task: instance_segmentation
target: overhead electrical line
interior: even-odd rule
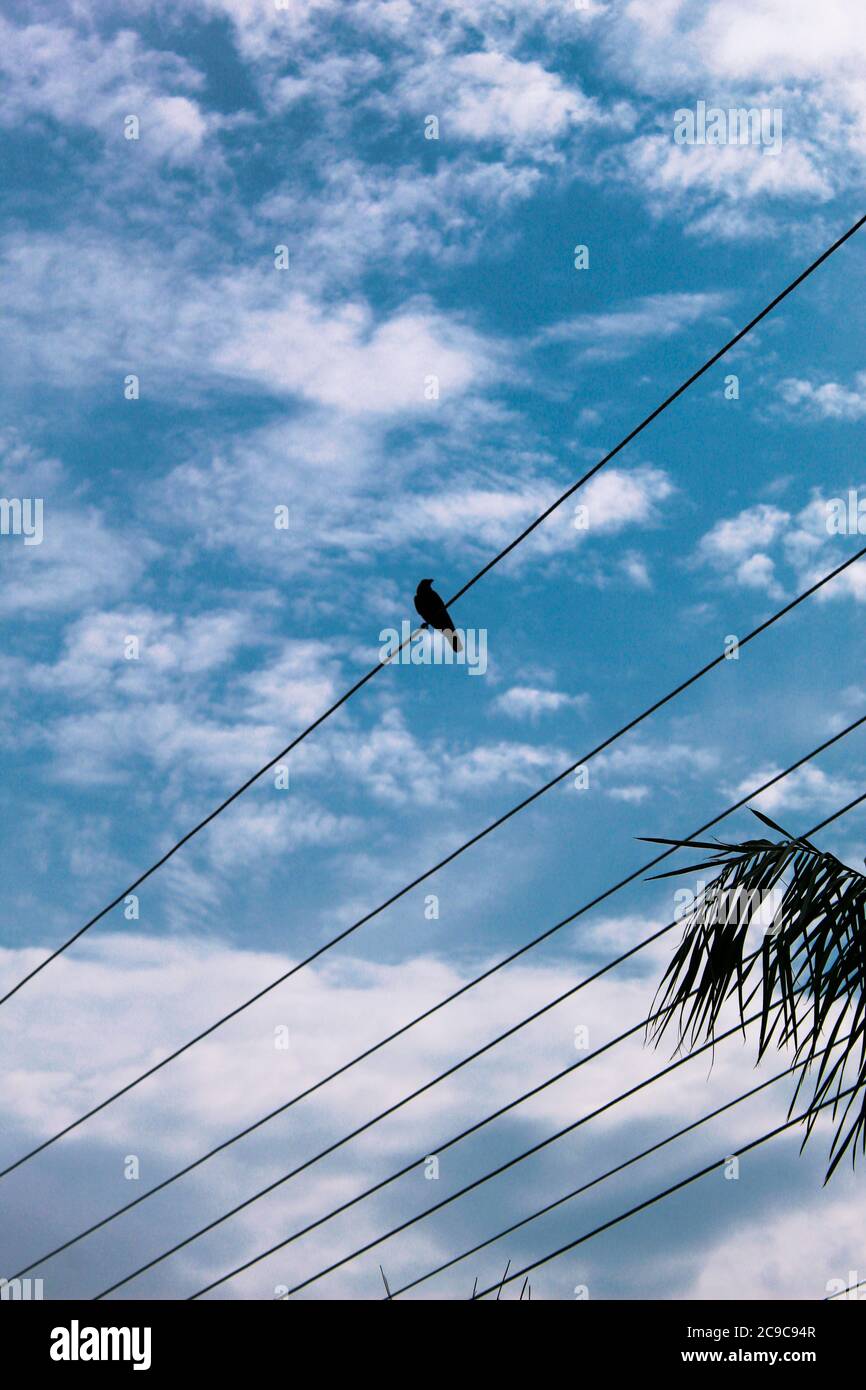
[[[455,603],[520,544],[557,509],[596,474],[708,371],[854,235],[866,221],[866,213],[816,258],[743,327],[622,438],[616,446],[565,491],[463,585],[447,602],[447,608]],[[426,624],[422,624],[384,660],[376,664],[272,758],[178,840],[148,868],[0,997],[0,1007],[108,914],[120,905],[186,844],[202,831],[267,772],[343,706],[385,666],[390,663]]]
[[[139,1205],[326,1085],[465,994],[470,990],[641,876],[676,852],[676,847],[666,849],[527,943],[519,947],[452,992],[333,1071],[153,1186],[36,1259],[11,1277],[22,1277]],[[866,720],[863,715],[745,795],[691,833],[686,839],[694,839],[762,794],[862,725]],[[590,979],[595,979],[649,944],[673,926],[669,924],[596,972]]]
[[[593,1119],[642,1090],[646,1089],[695,1057],[736,1033],[742,1033],[744,1022],[739,1021],[731,1027],[636,1085],[621,1093],[595,1110],[564,1127],[552,1135],[459,1189],[459,1190],[406,1220],[298,1283],[287,1291],[287,1297],[297,1293],[431,1215],[454,1202]],[[759,1011],[745,1021],[745,1027],[761,1018]],[[745,1094],[736,1100],[746,1099]]]
[[[482,1299],[505,1284],[524,1276],[531,1271],[590,1240],[599,1234],[625,1221],[715,1171],[728,1160],[726,1155],[642,1202],[571,1241],[559,1247],[512,1274],[508,1275],[497,1283],[473,1294],[474,1299]],[[810,1112],[805,1111],[737,1149],[737,1157],[741,1157],[805,1120]],[[853,1086],[819,1105],[815,1109],[820,1110],[836,1103],[857,1088]]]
[[[389,1293],[390,1297],[395,1298],[415,1288],[545,1215],[627,1169],[770,1087],[800,1068],[799,1062],[788,1067],[663,1138],[618,1164],[543,1206],[498,1232]],[[836,1047],[848,1040],[842,1037],[829,1046]],[[816,1059],[830,1048],[824,1048],[815,1053]]]
[[[14,1276],[17,1280],[70,1248],[144,1202],[222,1152],[302,1101],[376,1052],[443,1009],[482,982],[562,929],[642,876],[676,851],[676,847],[663,851],[602,892],[538,935],[494,963],[485,970],[411,1019],[340,1066],[278,1106],[212,1148],[145,1191],[80,1232],[33,1261]],[[866,713],[808,752],[749,792],[687,835],[687,840],[694,840],[714,826],[793,773],[832,745],[840,741],[866,721]],[[611,970],[622,959],[634,954],[656,939],[656,935],[651,935],[618,959],[608,963],[604,970]],[[669,931],[671,927],[664,927],[663,931]]]
[[[358,919],[252,995],[100,1102],[0,1171],[3,1178],[113,1103],[213,1033],[359,929],[413,889],[451,862],[609,747],[726,660],[726,652],[721,652],[702,667],[544,784],[373,909]],[[865,545],[737,641],[740,650],[866,554]]]
[[[418,1168],[425,1161],[427,1153],[435,1153],[437,1157],[529,1099],[534,1097],[623,1042],[643,1031],[655,1020],[656,1014],[651,1014],[617,1035],[606,1043],[555,1073],[482,1119],[467,1127],[443,1143],[431,1145],[422,1155],[333,1208],[326,1213],[199,1290],[191,1297],[196,1298],[235,1277],[242,1272],[330,1221]],[[384,1240],[415,1221],[420,1220],[469,1191],[480,1182],[486,1181],[555,1141],[627,1097],[713,1045],[712,1041],[702,1045],[638,1085],[621,1094],[614,1099],[528,1149],[516,1158],[487,1174],[483,1178],[427,1209],[382,1238]],[[98,1301],[185,1247],[306,1168],[334,1149],[330,1148],[277,1180],[191,1235],[142,1265],[121,1280],[115,1282],[96,1296]],[[743,1027],[738,1022],[734,1027],[715,1039],[716,1043]],[[338,1147],[361,1130],[359,1129],[333,1147]],[[754,1021],[761,1016],[757,1013],[746,1022]],[[350,1259],[363,1252],[358,1251],[345,1258]],[[331,1271],[335,1264],[314,1278]]]
[[[98,1295],[100,1299],[176,1253],[312,1166],[437,1084],[582,988],[676,924],[672,923],[539,1009],[414,1091],[267,1185],[115,1283]],[[536,1095],[646,1027],[665,1011],[658,1011],[553,1075],[444,1143],[433,1147],[440,1154],[530,1098]],[[221,1278],[200,1292],[206,1292],[328,1221],[412,1171],[425,1157],[421,1156],[354,1197]],[[807,839],[866,799],[865,792],[806,832]],[[749,999],[758,989],[757,984]]]

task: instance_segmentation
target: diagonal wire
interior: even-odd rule
[[[516,1222],[393,1291],[389,1289],[389,1298],[398,1297],[545,1215],[646,1158],[778,1082],[798,1069],[801,1064],[797,1062],[709,1112],[578,1187],[568,1192]],[[848,1037],[836,1039],[828,1048],[820,1049],[816,1057],[848,1040]]]
[[[862,227],[866,219],[864,214],[779,293],[754,317],[653,410],[592,468],[573,484],[518,535],[475,574],[448,600],[446,606],[454,604],[497,564],[510,553],[580,488],[584,485],[708,371]],[[386,660],[378,662],[267,763],[245,781],[111,901],[0,997],[0,1007],[148,879],[186,844],[214,820],[268,771],[344,705],[407,645],[417,633],[427,627],[426,623],[419,626]]]
[[[355,1138],[447,1075],[444,1073],[319,1152],[173,1246],[139,1267],[97,1295],[97,1299],[103,1298],[182,1249]],[[656,1015],[650,1015],[588,1054],[577,1060],[484,1118],[468,1127],[435,1149],[437,1154],[445,1151],[525,1101],[538,1094],[584,1065],[646,1028]],[[424,1158],[418,1158],[339,1206],[249,1262],[251,1264],[307,1233],[413,1170]],[[222,1283],[248,1266],[244,1265],[214,1283]],[[590,976],[582,984],[589,983]],[[481,1052],[494,1044],[488,1044]],[[450,1072],[455,1071],[459,1063]]]
[[[623,1222],[719,1168],[720,1164],[727,1161],[728,1155],[710,1164],[579,1237],[538,1259],[494,1285],[473,1294],[473,1299],[481,1299],[504,1284],[527,1274],[536,1268],[579,1246],[599,1234]],[[746,1154],[806,1119],[811,1111],[807,1110],[788,1120],[738,1149],[737,1156]],[[822,1103],[814,1109],[819,1110],[836,1103],[844,1096],[851,1093],[857,1088],[853,1085],[838,1096]]]
[[[730,1028],[652,1075],[542,1140],[445,1198],[293,1287],[288,1293],[295,1293],[363,1253],[444,1207],[518,1164],[638,1092],[646,1088],[734,1033],[743,1031],[743,1022],[739,1021]],[[255,1256],[204,1287],[190,1297],[196,1299],[278,1251],[318,1226],[417,1167],[420,1160],[415,1161],[336,1208],[306,1227]],[[445,1144],[433,1146],[433,1153],[440,1154],[464,1137],[524,1100],[559,1080],[580,1065],[589,1061],[646,1027],[654,1016],[650,1017],[623,1033],[576,1063],[549,1078],[545,1082]],[[745,1021],[747,1026],[760,1018],[760,1012],[756,1012]]]
[[[323,944],[268,984],[93,1107],[0,1171],[0,1179],[6,1176],[133,1089],[248,1008],[359,929],[409,892],[561,782],[578,768],[590,761],[661,708],[674,699],[727,659],[725,652],[718,655],[566,768],[380,904]],[[862,547],[838,566],[806,589],[739,640],[740,650],[866,554],[866,547]]]
[[[466,1137],[533,1096],[537,1094],[594,1058],[604,1053],[639,1030],[643,1026],[648,1026],[663,1010],[659,1010],[649,1015],[645,1023],[633,1026],[591,1053],[562,1070],[478,1122],[469,1127],[445,1143],[436,1147],[436,1152],[441,1153],[452,1147]],[[349,1200],[307,1226],[253,1258],[207,1286],[192,1297],[196,1298],[222,1283],[290,1243],[351,1207],[367,1197],[387,1186],[416,1167],[420,1159],[416,1159],[396,1172],[369,1188],[364,1192]],[[332,1152],[335,1147],[340,1147],[345,1140],[339,1140],[336,1144],[281,1178],[276,1180],[261,1191],[210,1223],[199,1231],[141,1267],[125,1278],[104,1291],[98,1297],[100,1298],[113,1291],[141,1273],[153,1266],[193,1241],[206,1232],[212,1229],[237,1212],[288,1180],[298,1172],[309,1166],[327,1153]],[[823,820],[819,827],[815,827],[807,833],[807,838],[815,833],[816,829],[828,825],[845,814],[853,806],[866,799],[866,792],[861,796]],[[420,1090],[405,1098],[380,1116],[353,1132],[358,1134],[380,1118],[413,1099],[415,1095],[428,1088],[431,1083],[424,1087],[418,1089]],[[710,1039],[706,1046],[712,1047],[715,1039]],[[745,1024],[737,1024],[735,1028],[745,1027]],[[696,1055],[700,1048],[689,1055]],[[655,935],[663,935],[663,930]],[[487,1050],[486,1046],[478,1052]],[[760,1014],[752,1016],[756,1019]],[[453,1072],[457,1067],[449,1069]],[[539,1146],[544,1148],[544,1142]],[[354,1134],[346,1137],[352,1138]],[[534,1149],[527,1152],[535,1152]],[[511,1032],[517,1030],[512,1028]],[[722,1037],[728,1035],[723,1033]],[[761,953],[756,951],[756,955]],[[749,1022],[754,1020],[749,1018]],[[477,1185],[473,1184],[469,1187]]]
[[[712,1049],[714,1041],[718,1043],[759,1019],[759,1011],[743,1022],[739,1021],[726,1031],[663,1068],[650,1077],[621,1093],[595,1110],[564,1127],[531,1147],[420,1212],[314,1274],[288,1290],[288,1296],[300,1291],[341,1267],[454,1202],[580,1127],[626,1099],[654,1084],[704,1051]]]
[[[848,1295],[866,1285],[866,1279],[863,1279],[840,1290],[833,1294],[826,1296],[823,1301],[830,1301]],[[393,1293],[391,1297],[396,1296]]]
[[[676,852],[677,846],[667,849],[525,944],[498,961],[475,977],[333,1071],[158,1183],[29,1264],[11,1277],[20,1278],[140,1204],[287,1110],[416,1026],[596,906]],[[866,715],[860,717],[702,825],[685,838],[693,839],[732,814],[830,747],[847,736],[866,721]],[[604,968],[610,969],[656,938],[651,936]]]

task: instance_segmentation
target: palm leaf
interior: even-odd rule
[[[674,1024],[680,1048],[714,1040],[723,1009],[734,999],[742,1026],[757,995],[761,996],[757,1062],[773,1047],[793,1049],[797,1077],[789,1114],[810,1082],[804,1125],[803,1145],[811,1135],[822,1107],[829,1106],[835,1125],[826,1177],[827,1182],[846,1153],[866,1153],[866,877],[801,837],[794,837],[762,812],[752,813],[781,839],[750,839],[734,843],[647,837],[655,843],[712,853],[697,864],[656,875],[660,879],[709,870],[717,871],[685,917],[683,935],[658,985],[649,1033],[656,1046]],[[775,908],[758,949],[750,949],[750,934],[757,925],[769,895]]]

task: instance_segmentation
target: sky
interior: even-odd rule
[[[8,988],[114,897],[378,661],[389,631],[414,620],[415,585],[427,575],[447,598],[864,213],[866,12],[858,0],[631,0],[627,3],[273,0],[9,0],[0,19],[1,498],[28,504],[0,536],[2,802],[0,984]],[[828,505],[864,488],[863,231],[456,604],[452,614],[483,662],[389,664],[320,728],[141,887],[0,1009],[3,1167],[250,997],[590,750],[860,548],[855,515],[845,535],[828,530]],[[646,863],[645,835],[685,836],[866,711],[862,664],[866,566],[858,563],[589,764],[587,786],[570,777],[140,1087],[0,1182],[5,1277],[290,1098]],[[676,938],[669,934],[337,1151],[118,1291],[115,1297],[184,1298],[407,1163],[409,1175],[215,1289],[209,1298],[268,1300],[667,1065],[639,1033],[438,1156],[447,1140],[575,1060],[645,1018]],[[317,1093],[39,1270],[46,1298],[89,1298],[435,1076],[672,919],[680,879],[635,882]],[[802,1156],[791,1133],[642,1214],[532,1272],[533,1298],[813,1298],[866,1274],[860,1175],[844,1168],[823,1188],[828,1132],[822,1125]],[[784,1068],[785,1055],[754,1069],[754,1042],[732,1039],[306,1289],[297,1297],[368,1299],[408,1282]],[[554,1249],[783,1121],[791,1094],[785,1080],[406,1295],[457,1299]],[[862,790],[866,735],[859,730],[753,803],[800,834]],[[677,111],[765,110],[773,141],[679,143]],[[821,846],[862,868],[866,835],[860,807],[821,832]],[[717,831],[734,839],[756,825],[745,808]]]

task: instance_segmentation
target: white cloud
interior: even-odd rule
[[[567,752],[556,748],[502,741],[477,747],[462,756],[454,770],[454,785],[459,790],[480,789],[491,786],[535,786],[546,777],[562,771],[573,759]]]
[[[818,766],[806,765],[791,773],[756,797],[751,798],[750,803],[774,818],[777,812],[806,810],[835,809],[860,790],[845,778],[828,775]],[[782,769],[774,765],[763,765],[728,789],[733,798],[739,801],[753,787],[761,785],[779,773]]]
[[[322,556],[341,587],[346,567],[351,565],[354,583],[360,565],[398,540],[401,546],[430,548],[472,564],[506,545],[572,481],[557,461],[520,448],[519,423],[468,401],[458,412],[444,402],[426,404],[441,434],[432,442],[427,434],[402,447],[393,447],[384,417],[334,414],[320,407],[290,421],[267,426],[226,444],[225,450],[179,465],[153,495],[154,515],[172,520],[172,501],[180,493],[187,499],[182,528],[200,546],[234,550],[246,564],[261,565],[268,575],[315,572],[317,600],[325,606],[335,598],[322,578]],[[538,528],[503,566],[503,573],[634,527],[656,526],[675,490],[666,471],[648,464],[619,469],[610,465]],[[291,499],[289,531],[274,529],[274,507]],[[410,593],[403,595],[404,613],[392,606],[389,621],[412,616]],[[588,529],[575,529],[574,505],[588,508]],[[334,611],[340,611],[344,599],[338,587]],[[452,466],[443,471],[442,454],[448,455]],[[641,583],[640,567],[628,577]]]
[[[81,499],[62,465],[56,460],[46,459],[8,432],[0,441],[0,492],[5,497],[25,497],[42,502],[42,538],[39,544],[25,544],[23,536],[11,534],[0,538],[0,613],[30,615],[63,611],[120,597],[136,586],[153,560],[162,552],[158,543],[132,528],[112,529],[103,511]]]
[[[58,24],[17,26],[0,18],[0,71],[4,77],[0,94],[0,123],[12,127],[47,116],[62,127],[82,126],[94,131],[133,169],[133,161],[165,161],[169,166],[199,160],[210,131],[219,127],[218,117],[205,115],[193,96],[203,85],[203,78],[178,54],[147,49],[136,34],[126,29],[105,40],[95,32],[83,36]],[[140,124],[138,140],[124,139],[124,119],[136,115]]]
[[[810,587],[843,562],[845,554],[840,548],[840,537],[829,535],[827,527],[827,499],[814,491],[811,501],[795,514],[764,503],[742,510],[737,516],[717,522],[701,540],[695,553],[696,563],[709,565],[727,582],[766,592],[772,598],[782,597],[786,589],[777,579],[779,565],[786,562],[791,568],[798,591]],[[852,597],[859,602],[866,601],[866,565],[862,560],[854,563],[820,589],[814,597],[821,604],[840,597]],[[847,499],[847,489],[840,488],[837,497]]]
[[[665,782],[673,776],[679,779],[686,775],[701,777],[716,770],[720,757],[712,748],[679,740],[658,742],[636,734],[626,736],[616,747],[600,754],[593,762],[594,774],[599,777],[605,790],[609,790],[612,777],[628,777],[627,790],[633,790],[633,779],[636,774],[644,777],[653,772],[657,783]]]
[[[511,686],[493,701],[493,708],[499,712],[514,718],[526,718],[535,721],[543,714],[555,713],[565,708],[584,709],[589,697],[585,695],[570,695],[559,691],[522,685]]]
[[[608,176],[618,173],[643,187],[657,216],[674,211],[697,228],[710,214],[715,235],[756,234],[736,206],[747,204],[767,231],[785,207],[768,208],[768,199],[799,198],[813,205],[861,182],[866,141],[866,88],[855,57],[862,46],[863,13],[841,0],[817,7],[808,0],[712,0],[697,9],[680,1],[633,0],[608,12],[609,22],[599,35],[610,69],[651,100],[659,133],[643,135],[602,163]],[[783,110],[784,140],[780,154],[769,156],[753,146],[673,146],[673,110],[699,98],[719,107],[769,107]]]
[[[711,207],[706,212],[690,220],[684,228],[685,234],[694,238],[707,237],[717,240],[742,242],[763,239],[768,240],[778,234],[778,227],[771,215],[759,212],[753,204],[737,205],[728,201]]]
[[[45,760],[55,781],[77,787],[124,785],[140,806],[153,807],[155,785],[163,822],[184,830],[200,814],[202,786],[215,785],[223,792],[267,764],[307,724],[321,715],[348,682],[337,654],[339,642],[275,638],[260,610],[254,620],[246,607],[186,616],[131,607],[87,615],[66,628],[61,653],[54,663],[16,661],[7,666],[3,682],[11,722],[7,736]],[[564,751],[505,740],[472,743],[419,733],[408,727],[397,702],[405,669],[391,669],[391,685],[367,724],[364,709],[339,712],[318,735],[288,756],[290,791],[276,790],[277,766],[263,776],[242,806],[210,830],[201,847],[214,874],[243,863],[251,866],[309,845],[336,847],[358,838],[359,811],[344,815],[330,810],[334,795],[365,798],[362,811],[373,825],[382,809],[457,806],[466,793],[482,795],[496,785],[534,786],[551,769],[559,771],[570,760]],[[239,661],[244,647],[256,649],[252,671]],[[125,658],[128,637],[138,639],[138,658]],[[73,704],[56,702],[58,689],[70,693]],[[47,703],[34,709],[34,694]]]
[[[647,561],[643,556],[636,552],[627,552],[623,557],[621,563],[622,570],[635,586],[639,588],[648,589],[652,587],[652,582]]]
[[[777,539],[783,529],[791,520],[789,513],[768,504],[760,504],[755,507],[744,509],[736,517],[717,522],[700,542],[700,551],[706,558],[722,563],[742,560],[748,557],[756,547],[769,545]]]
[[[674,496],[675,488],[665,470],[649,465],[639,465],[629,469],[607,468],[595,475],[581,492],[575,496],[576,502],[587,507],[589,523],[588,534],[615,534],[630,525],[644,526],[653,525],[659,520],[659,504]]]
[[[243,678],[242,682],[249,694],[247,706],[249,714],[255,718],[289,727],[305,724],[319,715],[332,703],[338,692],[339,668],[331,646],[324,642],[312,640],[297,640],[281,644],[281,653],[276,660]]]
[[[707,71],[732,80],[751,79],[760,82],[835,76],[845,72],[857,74],[856,51],[866,45],[866,15],[843,0],[826,0],[819,12],[809,0],[761,0],[757,6],[745,0],[714,0],[696,16],[681,1],[660,10],[659,23],[649,18],[650,4],[645,0],[629,5],[630,15],[645,21],[660,54],[665,46],[688,36],[688,51],[704,63]]]
[[[651,793],[651,787],[640,784],[609,788],[608,795],[615,800],[621,800],[630,804],[641,804]]]
[[[416,955],[390,966],[344,956],[310,967],[173,1063],[157,1084],[138,1088],[55,1146],[55,1172],[73,1174],[99,1156],[100,1190],[67,1180],[61,1218],[47,1198],[38,1243],[47,1246],[129,1199],[120,1176],[127,1153],[141,1154],[146,1186],[315,1082],[465,982],[470,973],[437,957]],[[284,954],[239,950],[209,940],[114,933],[96,936],[50,967],[51,1009],[45,1009],[40,985],[22,994],[14,1017],[0,1018],[3,1052],[4,1159],[12,1159],[130,1079],[140,1067],[208,1024],[290,967]],[[575,1027],[586,1028],[591,1049],[645,1016],[664,956],[659,943],[637,958],[638,974],[617,973],[600,980],[316,1166],[227,1224],[218,1243],[197,1242],[137,1290],[180,1297],[416,1156],[432,1153],[449,1137],[575,1060]],[[289,1116],[290,1133],[303,1133],[305,1156],[342,1136],[581,979],[588,969],[571,957],[517,964],[311,1096]],[[742,1048],[731,1041],[717,1047],[711,1070],[706,1056],[599,1116],[581,1134],[581,1164],[602,1170],[610,1143],[619,1155],[641,1147],[634,1136],[649,1126],[662,1135],[728,1099],[756,1079]],[[497,1126],[498,1143],[514,1154],[666,1066],[668,1054],[645,1047],[641,1032],[519,1107]],[[184,1184],[187,1231],[293,1165],[283,1116]],[[126,1216],[112,1227],[109,1247],[80,1244],[73,1263],[47,1265],[55,1294],[90,1295],[177,1239],[176,1215],[157,1204],[146,1207],[140,1229]],[[358,1296],[383,1259],[393,1278],[408,1277],[456,1252],[452,1231],[422,1222],[391,1247],[315,1288],[311,1296]],[[292,1282],[390,1226],[402,1200],[396,1187],[378,1204],[362,1203],[346,1225],[337,1223],[291,1249]],[[695,1148],[670,1155],[678,1167],[696,1168],[725,1143],[727,1153],[784,1118],[790,1089],[783,1083],[726,1117],[723,1137],[698,1131]],[[566,1141],[549,1154],[551,1169],[517,1168],[516,1209],[527,1211],[526,1190],[573,1187],[573,1156]],[[661,924],[636,917],[598,920],[580,932],[595,951],[621,950],[647,936]],[[800,1256],[795,1245],[788,1252],[804,1279],[850,1267],[844,1243],[835,1237]],[[263,1296],[287,1275],[286,1255],[279,1255],[223,1291],[224,1297]],[[463,1248],[490,1217],[481,1195],[462,1203]],[[39,959],[33,949],[2,952],[0,974],[9,983]],[[691,1255],[693,1232],[672,1228],[664,1256]],[[511,1197],[494,1182],[495,1228],[511,1220]],[[837,1187],[823,1194],[813,1161],[815,1215],[835,1207]],[[35,1254],[31,1224],[8,1258],[23,1263]],[[772,1295],[773,1277],[759,1260],[751,1267],[754,1288]],[[465,1270],[431,1290],[457,1295],[466,1279]],[[423,1209],[436,1198],[424,1180],[411,1210]],[[123,1018],[106,1052],[104,1018]],[[564,1214],[580,1230],[586,1218],[576,1206]],[[279,1028],[288,1028],[288,1049],[274,1046]],[[595,1257],[603,1270],[612,1256],[599,1244]],[[647,1174],[638,1169],[635,1192],[645,1191]],[[632,1201],[629,1187],[616,1198],[618,1209]],[[481,1153],[478,1172],[491,1166],[489,1150]],[[119,1189],[105,1179],[116,1163]],[[761,1223],[772,1233],[774,1216],[765,1214]]]
[[[597,104],[536,61],[521,61],[500,52],[485,51],[466,54],[452,58],[443,71],[436,65],[426,81],[424,70],[413,73],[411,88],[404,93],[417,106],[419,97],[428,104],[442,92],[445,81],[456,98],[442,110],[443,136],[451,132],[476,141],[502,141],[512,146],[530,146],[536,159],[546,143],[557,140],[572,127],[592,119],[597,113]]]
[[[853,421],[866,417],[866,371],[856,373],[852,387],[833,381],[827,381],[819,384],[803,378],[787,378],[780,383],[780,393],[786,405],[812,418],[820,420],[828,419]]]
[[[490,348],[468,328],[436,312],[429,304],[418,299],[382,323],[376,323],[368,306],[359,301],[343,303],[336,311],[327,311],[300,294],[291,294],[283,308],[242,309],[228,345],[215,351],[214,367],[238,378],[247,377],[280,392],[288,392],[351,414],[435,411],[436,403],[424,397],[429,381],[435,377],[438,391],[444,399],[454,398],[488,378],[492,369]]]
[[[206,676],[229,664],[244,645],[254,645],[261,639],[252,636],[248,614],[242,611],[211,612],[182,618],[139,606],[89,613],[67,625],[63,638],[63,652],[54,664],[36,663],[27,668],[25,675],[29,687],[46,692],[59,689],[103,697],[119,691],[126,696],[148,699],[167,692],[171,683],[184,676]],[[135,650],[127,650],[127,639],[136,638]]]
[[[671,132],[643,136],[624,148],[621,156],[623,178],[641,183],[651,198],[655,211],[661,212],[674,206],[686,213],[691,202],[691,214],[703,210],[707,198],[721,198],[725,206],[711,225],[731,239],[743,225],[743,218],[728,212],[728,207],[740,200],[799,197],[822,201],[830,200],[834,191],[827,172],[818,168],[805,147],[788,138],[778,154],[770,155],[756,145],[699,146],[675,145],[672,140],[673,120],[671,116]],[[724,220],[730,214],[733,220],[730,229],[725,229]],[[605,169],[616,169],[615,161],[605,161]]]
[[[756,1231],[751,1222],[741,1221],[731,1233],[716,1241],[704,1252],[687,1297],[695,1299],[821,1299],[865,1277],[858,1248],[862,1249],[862,1208],[856,1197],[836,1197],[830,1192],[821,1204],[819,1220],[815,1209],[769,1211]],[[866,1299],[866,1289],[859,1289],[852,1299]],[[850,1273],[860,1260],[861,1272]]]
[[[356,297],[330,307],[291,287],[275,268],[269,252],[261,266],[207,274],[187,263],[192,247],[182,241],[173,255],[158,255],[149,247],[103,237],[99,242],[83,230],[64,239],[10,235],[0,250],[11,288],[6,298],[7,341],[15,345],[14,371],[21,377],[70,385],[98,381],[102,387],[113,378],[114,399],[121,400],[126,372],[138,374],[142,399],[169,381],[193,399],[205,389],[218,390],[254,383],[278,395],[297,398],[351,415],[435,412],[504,371],[501,349],[456,317],[439,312],[427,299],[414,298],[386,317],[375,317],[367,301]],[[437,377],[442,402],[425,398],[429,377]],[[123,401],[123,407],[134,412],[138,402]]]
[[[740,563],[736,570],[736,581],[744,587],[752,588],[766,592],[772,597],[781,598],[785,590],[776,582],[774,561],[767,555],[762,553],[756,553]]]
[[[190,778],[236,782],[267,761],[275,749],[272,729],[244,721],[219,720],[201,708],[194,710],[173,701],[152,698],[140,705],[129,702],[63,715],[50,725],[50,747],[59,780],[82,785],[117,782],[130,783],[134,778],[132,764],[141,755],[161,774],[163,798],[170,799],[177,793],[177,782]]]
[[[565,490],[540,478],[517,485],[504,476],[482,486],[456,486],[422,494],[398,505],[397,518],[402,535],[446,542],[458,536],[474,555],[504,547]],[[629,468],[606,467],[559,508],[521,545],[510,566],[536,561],[538,557],[571,552],[578,545],[618,534],[631,527],[650,527],[659,524],[663,505],[676,491],[667,471],[647,463]]]
[[[7,683],[10,698],[19,698],[20,730],[53,761],[53,776],[70,784],[136,783],[136,769],[146,762],[158,772],[164,800],[175,801],[182,788],[208,780],[237,782],[268,761],[291,735],[324,710],[337,688],[340,667],[324,642],[281,640],[277,657],[266,608],[259,605],[254,614],[246,606],[181,615],[132,605],[90,613],[70,623],[63,633],[61,651],[55,662],[17,660]],[[245,646],[266,652],[250,674],[237,667]],[[48,701],[38,714],[27,709],[27,698],[36,695]],[[58,691],[70,696],[67,703],[57,701]]]
[[[772,505],[762,503],[742,511],[735,517],[719,521],[701,539],[697,552],[699,562],[709,564],[722,576],[745,587],[763,590],[776,597],[782,592],[776,580],[774,560],[765,552],[790,528],[792,519],[789,513]]]
[[[580,545],[591,545],[632,528],[650,528],[660,524],[664,503],[677,492],[666,470],[645,463],[628,469],[608,466],[548,517],[503,564],[504,572],[521,573],[526,564],[537,565],[540,559],[571,553]],[[560,495],[566,484],[552,485],[548,480],[524,481],[518,486],[503,475],[500,486],[498,478],[477,487],[455,487],[421,495],[398,506],[398,518],[402,534],[447,544],[458,540],[470,555],[470,563],[504,547]],[[633,583],[645,588],[650,579],[644,563],[634,554],[617,557],[616,566]]]
[[[717,318],[728,303],[729,296],[723,293],[705,292],[701,293],[669,292],[646,296],[625,308],[598,313],[586,313],[542,329],[535,341],[538,346],[560,342],[575,344],[583,360],[612,361],[622,359],[640,349],[643,344],[674,336],[685,328],[709,318]]]
[[[794,525],[784,539],[784,551],[787,559],[796,572],[798,586],[804,588],[816,582],[843,562],[858,537],[854,531],[850,539],[828,533],[828,503],[830,499],[814,489],[811,501],[797,513]],[[821,604],[849,596],[858,602],[866,602],[866,562],[859,560],[849,566],[816,593],[814,600]],[[833,499],[848,502],[847,489],[840,486]],[[861,490],[855,487],[854,492],[859,495]],[[856,517],[849,521],[856,526]]]
[[[325,847],[345,851],[351,843],[363,840],[368,833],[369,823],[358,817],[334,813],[320,806],[302,793],[275,796],[269,804],[248,800],[233,811],[231,818],[217,821],[211,831],[207,849],[210,859],[221,875],[230,875],[237,869],[259,871],[268,860],[276,862],[303,849]]]
[[[274,68],[285,55],[287,43],[296,44],[304,38],[317,18],[326,17],[335,10],[335,0],[290,0],[279,8],[275,2],[262,4],[255,0],[202,0],[191,0],[196,10],[202,8],[212,15],[229,19],[232,25],[238,52],[260,76],[272,78]]]
[[[419,261],[432,261],[441,266],[489,253],[491,240],[508,213],[534,196],[542,176],[540,170],[527,163],[511,164],[493,159],[480,162],[467,154],[458,155],[427,170],[416,165],[373,165],[345,157],[328,161],[318,173],[323,185],[314,191],[307,182],[288,181],[266,197],[257,210],[256,217],[291,228],[291,252],[307,276],[314,275],[328,286],[337,278],[352,284],[376,266],[411,277],[416,285]],[[363,225],[363,239],[356,234]]]

